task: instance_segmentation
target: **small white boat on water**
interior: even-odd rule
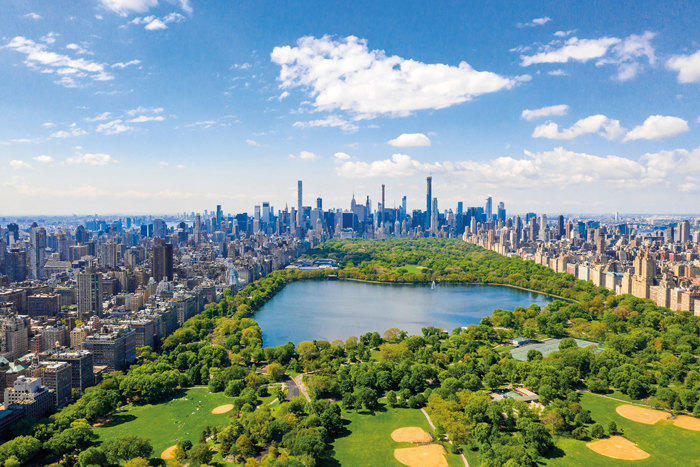
[[[434,280],[433,280],[431,284],[431,290],[436,288],[436,284]]]

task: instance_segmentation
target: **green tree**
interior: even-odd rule
[[[95,447],[91,447],[86,450],[80,453],[78,457],[78,463],[80,467],[97,466],[108,466],[109,464],[107,457],[104,452],[100,449]]]
[[[195,465],[206,464],[210,462],[213,456],[213,452],[210,450],[209,446],[205,443],[200,443],[193,446],[191,450],[188,453],[188,457]]]
[[[598,423],[595,424],[591,426],[591,437],[595,439],[599,439],[604,437],[605,433],[604,429],[602,425]]]

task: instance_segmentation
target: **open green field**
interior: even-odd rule
[[[412,426],[422,427],[427,433],[432,431],[424,415],[418,409],[392,408],[380,402],[379,410],[373,414],[369,413],[351,411],[343,412],[342,416],[350,422],[345,428],[350,432],[336,439],[333,445],[334,457],[341,466],[403,466],[393,456],[394,449],[405,447],[411,447],[412,443],[398,443],[392,440],[391,433],[398,428]],[[463,466],[459,456],[448,453],[447,458],[449,466]]]
[[[211,413],[212,409],[221,405],[231,403],[231,399],[222,393],[210,393],[207,388],[191,388],[180,392],[171,400],[153,405],[129,406],[113,415],[113,421],[94,429],[102,441],[132,435],[139,436],[150,440],[154,450],[153,457],[159,457],[162,451],[182,440],[188,439],[195,444],[198,442],[200,434],[206,426],[221,426],[227,423],[229,414],[223,414],[215,415]]]
[[[615,421],[619,430],[622,429],[624,437],[636,443],[639,448],[650,454],[648,459],[635,461],[617,460],[597,454],[588,448],[585,441],[579,441],[567,438],[560,438],[556,440],[557,446],[563,451],[562,456],[546,460],[546,465],[555,466],[580,466],[584,467],[601,466],[628,466],[632,464],[642,466],[700,466],[700,432],[688,430],[674,426],[672,422],[666,421],[661,421],[654,425],[649,425],[635,422],[618,415],[615,408],[623,403],[587,393],[583,393],[581,402],[584,408],[591,411],[593,420],[607,428],[607,424],[611,421]]]
[[[408,273],[415,274],[421,274],[424,272],[425,268],[421,266],[413,265],[404,265],[406,266],[402,266],[402,268],[407,270]]]

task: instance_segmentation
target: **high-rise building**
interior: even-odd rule
[[[384,221],[384,214],[386,209],[385,200],[385,184],[381,184],[382,194],[382,202],[380,216],[380,225],[383,225]]]
[[[485,205],[485,211],[486,221],[490,223],[493,219],[492,199],[491,195],[486,198]]]
[[[118,371],[123,369],[129,363],[135,362],[135,353],[136,333],[131,329],[127,327],[119,329],[107,330],[88,336],[83,342],[83,348],[93,354],[93,361],[94,365],[103,365],[107,366],[107,371]]]
[[[437,198],[433,198],[432,202],[431,211],[431,220],[430,224],[431,228],[430,228],[432,233],[437,233],[438,227],[438,202]]]
[[[302,180],[298,180],[298,192],[297,215],[297,226],[302,228],[303,222],[303,191]]]
[[[118,244],[111,241],[109,241],[101,245],[100,258],[100,265],[109,268],[113,269],[117,267],[118,263]]]
[[[30,322],[28,317],[14,316],[5,316],[0,318],[0,358],[3,357],[8,360],[11,361],[25,354],[29,347],[29,342],[28,337],[30,326]]]
[[[162,280],[173,281],[173,245],[161,239],[157,239],[154,244],[152,251],[152,276],[156,282],[161,282]]]
[[[505,207],[504,202],[499,202],[497,210],[497,220],[504,222],[505,222],[506,218],[506,211]]]
[[[62,361],[55,361],[53,362],[41,362],[43,369],[43,373],[41,377],[43,383],[48,389],[53,391],[55,398],[55,403],[58,408],[63,407],[70,403],[72,399],[72,368],[70,364]]]
[[[681,221],[678,227],[678,238],[680,243],[686,243],[691,240],[690,239],[690,226],[689,221]]]
[[[102,299],[101,295],[102,279],[101,273],[96,272],[91,266],[77,275],[78,294],[78,315],[79,319],[83,320],[92,315],[102,316]]]
[[[428,175],[426,182],[427,182],[426,193],[427,202],[426,203],[426,229],[430,229],[431,225],[432,215],[431,211],[432,209],[432,204],[433,200],[432,195],[432,177]]]
[[[71,366],[71,387],[77,389],[82,392],[88,387],[95,385],[93,369],[93,357],[92,353],[86,350],[74,350],[70,351],[56,352],[41,355],[50,361],[65,362]]]
[[[323,202],[321,197],[317,197],[316,204],[316,208],[320,210],[324,209],[323,208]]]

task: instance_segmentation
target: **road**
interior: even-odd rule
[[[290,400],[294,398],[299,396],[300,394],[299,388],[294,380],[288,375],[284,374],[281,379],[281,381],[287,388],[287,400]]]

